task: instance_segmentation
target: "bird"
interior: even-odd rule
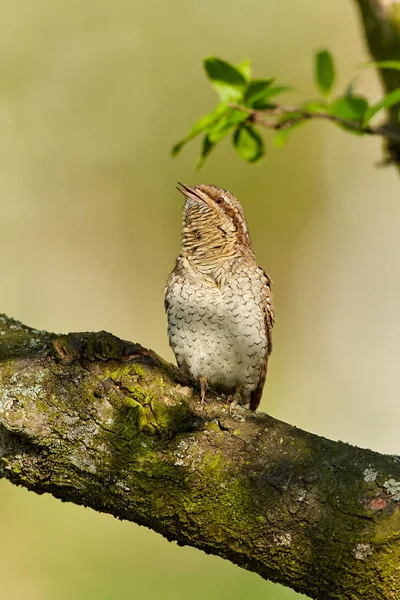
[[[179,367],[200,385],[201,400],[204,404],[207,388],[228,397],[231,412],[238,404],[255,412],[259,405],[267,373],[268,360],[272,350],[272,331],[274,324],[274,310],[270,279],[267,273],[259,266],[254,253],[243,208],[237,198],[230,192],[214,185],[202,184],[192,187],[179,182],[177,189],[184,195],[186,200],[183,208],[181,246],[174,268],[170,274],[165,289],[165,309],[167,314],[169,342]]]

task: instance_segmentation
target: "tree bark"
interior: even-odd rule
[[[181,545],[190,545],[223,557],[274,582],[279,582],[316,599],[389,599],[400,598],[400,457],[384,455],[321,438],[258,413],[239,408],[231,416],[227,402],[210,392],[204,405],[200,404],[198,391],[181,371],[140,345],[121,340],[106,332],[56,335],[32,329],[4,316],[0,316],[0,475],[39,494],[47,492],[56,497],[147,526]]]
[[[393,60],[400,60],[400,2],[396,0],[354,0],[359,10],[368,48],[374,61]],[[390,135],[386,143],[389,160],[400,166],[400,132],[399,113],[400,103],[389,108],[386,128]],[[388,93],[400,87],[400,71],[391,69],[378,70],[384,88]]]

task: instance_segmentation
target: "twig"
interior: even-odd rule
[[[277,105],[269,109],[253,109],[237,104],[230,104],[231,107],[241,111],[247,113],[251,122],[264,127],[268,129],[272,129],[277,131],[289,128],[296,124],[309,120],[316,119],[320,119],[330,121],[359,133],[384,137],[387,141],[400,142],[400,133],[388,127],[384,124],[376,127],[372,127],[368,125],[364,126],[361,122],[344,119],[332,114],[305,110],[300,108]],[[265,117],[273,117],[270,119]]]

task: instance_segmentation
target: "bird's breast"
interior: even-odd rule
[[[230,394],[239,382],[253,389],[257,386],[267,350],[267,343],[261,297],[247,274],[241,276],[236,274],[233,278],[225,277],[220,287],[200,278],[186,277],[172,275],[168,283],[166,295],[170,344],[176,356],[178,365],[197,379],[201,376],[206,377],[211,387]]]

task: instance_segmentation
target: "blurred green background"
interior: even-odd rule
[[[398,267],[400,218],[399,184],[395,170],[373,168],[381,156],[379,140],[353,137],[326,123],[314,123],[296,132],[285,150],[271,149],[261,167],[252,167],[241,161],[227,143],[217,149],[200,174],[193,168],[199,145],[193,142],[175,161],[169,157],[170,146],[185,134],[196,118],[214,107],[215,97],[202,72],[201,59],[211,54],[235,62],[251,57],[256,78],[273,75],[297,88],[304,95],[288,97],[289,102],[315,95],[311,74],[312,54],[319,47],[328,47],[337,59],[342,89],[367,57],[355,9],[349,0],[247,1],[160,2],[48,0],[20,0],[3,7],[0,28],[0,202],[1,310],[33,327],[59,332],[105,329],[150,347],[170,359],[163,308],[163,288],[179,248],[182,197],[174,190],[175,181],[214,183],[233,191],[244,204],[258,259],[274,280],[277,322],[268,380],[261,407],[275,417],[320,434],[386,452],[398,452],[399,391],[398,362],[400,275]],[[291,600],[299,596],[215,557],[171,544],[149,530],[44,496],[40,497],[0,481],[0,527],[3,543],[0,577],[1,597],[9,600],[98,599],[233,599]],[[359,76],[361,89],[375,99],[381,93],[375,74],[369,71]]]

